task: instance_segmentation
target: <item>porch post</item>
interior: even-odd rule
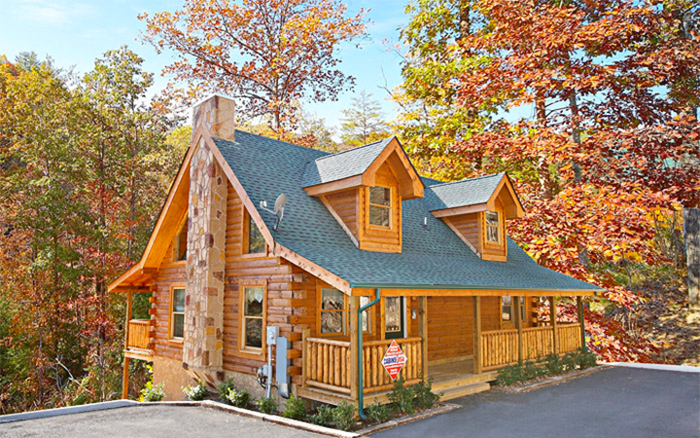
[[[350,310],[349,314],[350,330],[350,392],[351,402],[353,403],[357,402],[359,394],[358,379],[358,359],[359,355],[358,346],[358,329],[359,325],[358,314],[358,310],[360,307],[360,296],[350,296]]]
[[[427,313],[428,309],[427,298],[426,296],[420,296],[418,299],[418,333],[422,340],[421,343],[421,349],[420,364],[422,372],[422,376],[425,381],[429,378],[428,369],[428,332]]]
[[[480,296],[473,296],[473,312],[474,328],[473,332],[474,338],[473,337],[474,374],[481,374],[482,370],[482,359],[481,336],[481,321]]]
[[[558,337],[557,322],[556,301],[556,297],[554,296],[549,297],[550,305],[550,322],[552,327],[553,335],[553,353],[558,355]]]
[[[129,291],[127,294],[127,303],[125,319],[125,329],[124,350],[126,351],[128,348],[129,322],[132,316],[133,292]],[[125,355],[124,360],[122,392],[122,399],[128,399],[129,377],[129,368],[130,358]]]
[[[524,360],[523,329],[522,328],[521,303],[522,297],[514,296],[514,300],[515,316],[515,321],[516,327],[518,331],[518,361],[521,362]]]
[[[578,319],[581,326],[581,346],[582,348],[586,346],[585,339],[585,323],[583,303],[581,296],[577,296]]]

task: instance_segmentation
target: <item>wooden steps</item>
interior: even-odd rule
[[[490,389],[490,382],[496,379],[497,372],[488,372],[483,374],[473,375],[468,375],[456,378],[441,380],[433,383],[432,389],[434,393],[443,393],[441,400],[445,401],[468,395],[479,393]]]
[[[483,383],[476,383],[470,384],[465,386],[455,387],[441,391],[433,391],[436,392],[442,392],[443,394],[440,400],[443,401],[451,400],[457,398],[482,392],[487,391],[491,388],[489,383],[481,382]]]

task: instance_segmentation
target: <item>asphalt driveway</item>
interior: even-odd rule
[[[543,438],[643,438],[647,437],[700,438],[700,374],[616,367],[599,371],[558,385],[518,394],[510,394],[492,391],[450,401],[464,407],[445,414],[378,433],[374,436],[384,438],[396,437],[405,438],[451,437],[506,438],[524,437]]]
[[[190,407],[159,405],[157,406],[134,406],[107,410],[0,424],[0,438],[48,437],[55,438],[81,438],[86,437],[109,438],[129,438],[133,437],[154,438],[192,438],[196,437],[219,438],[241,437],[246,438],[323,438],[324,436],[230,413],[199,407]]]

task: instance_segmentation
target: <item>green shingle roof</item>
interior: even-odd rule
[[[391,286],[553,290],[594,290],[594,286],[540,266],[513,241],[508,238],[508,262],[482,261],[448,226],[431,214],[425,198],[404,201],[402,211],[403,245],[401,254],[363,251],[357,248],[319,199],[309,196],[303,189],[308,163],[332,160],[328,153],[236,130],[234,142],[215,138],[214,141],[255,206],[262,200],[273,202],[281,192],[287,196],[284,218],[275,236],[277,242],[347,281],[355,287],[387,287]],[[273,215],[259,211],[267,226],[271,229],[275,222]],[[433,186],[440,183],[424,177],[423,181],[426,186]],[[335,155],[334,160],[349,153]],[[427,228],[422,224],[427,218]]]
[[[393,137],[392,137],[353,149],[335,154],[326,154],[311,161],[306,164],[301,186],[306,187],[334,181],[362,174],[368,168],[391,141]]]
[[[425,203],[430,211],[479,204],[486,203],[494,192],[505,173],[498,173],[450,183],[437,183],[427,188],[424,193]]]

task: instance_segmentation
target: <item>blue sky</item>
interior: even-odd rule
[[[0,0],[0,54],[4,54],[11,60],[21,51],[34,51],[42,58],[49,54],[60,67],[74,67],[76,72],[85,73],[91,69],[95,60],[104,52],[126,44],[145,59],[144,69],[157,74],[155,88],[162,88],[168,80],[160,76],[161,69],[172,60],[167,53],[159,55],[150,47],[137,41],[138,33],[146,27],[136,16],[143,12],[173,11],[183,5],[181,0]],[[343,71],[357,79],[355,93],[363,89],[371,93],[381,102],[387,119],[394,119],[395,105],[386,99],[386,93],[378,87],[387,84],[391,89],[401,83],[399,55],[385,48],[384,38],[394,42],[398,40],[397,28],[408,22],[404,12],[405,0],[394,1],[384,0],[379,2],[363,1],[348,1],[349,12],[356,12],[361,8],[368,9],[367,18],[372,21],[368,28],[369,39],[358,49],[352,45],[343,46],[339,54]],[[342,109],[349,106],[353,93],[346,93],[340,96],[339,101],[304,106],[311,112],[323,117],[329,125],[338,127]]]

